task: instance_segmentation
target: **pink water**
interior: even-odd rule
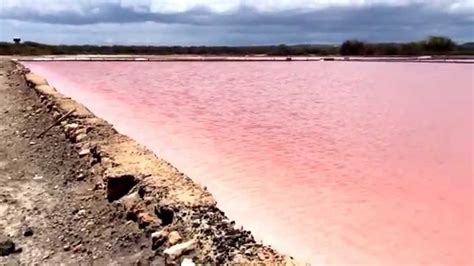
[[[473,185],[472,156],[474,65],[401,63],[293,62],[166,62],[161,63],[121,62],[36,62],[25,64],[34,71],[44,76],[63,93],[83,103],[98,115],[115,125],[117,129],[143,143],[197,181],[207,186],[230,217],[252,231],[256,237],[284,252],[317,264],[340,265],[469,265],[473,263]]]

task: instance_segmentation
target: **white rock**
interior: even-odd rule
[[[72,129],[77,129],[79,125],[76,123],[69,123],[71,124],[67,124],[66,123],[65,128]]]
[[[179,244],[177,244],[166,249],[162,252],[172,260],[182,255],[183,253],[194,249],[196,244],[196,240],[193,239]]]
[[[39,180],[43,179],[43,176],[37,175],[36,174],[33,178],[33,180]]]
[[[80,134],[75,137],[76,142],[80,142],[86,138],[87,138],[87,135],[85,134]]]
[[[90,149],[84,149],[80,151],[79,154],[80,156],[84,156],[90,153]]]
[[[86,130],[87,132],[86,128],[79,128],[81,129],[77,129],[74,134],[77,136],[81,135],[82,134],[86,135]]]
[[[187,258],[186,258],[181,262],[181,266],[192,266],[196,265],[191,259]]]

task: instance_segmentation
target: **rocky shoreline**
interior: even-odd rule
[[[203,263],[222,264],[248,264],[252,263],[275,264],[298,264],[291,257],[282,255],[270,247],[257,242],[249,231],[236,227],[234,222],[229,220],[224,213],[216,207],[216,202],[208,191],[168,163],[158,158],[150,151],[129,138],[120,134],[107,122],[97,117],[82,105],[60,94],[43,78],[34,74],[19,64],[8,62],[2,64],[9,64],[8,79],[15,80],[18,90],[32,90],[52,122],[41,127],[31,138],[33,143],[36,139],[50,138],[55,134],[60,134],[70,144],[75,156],[81,163],[83,172],[75,175],[74,179],[87,179],[91,185],[91,190],[101,194],[105,201],[117,210],[117,217],[127,223],[134,223],[145,240],[150,242],[143,249],[150,249],[140,254],[146,254],[149,263],[155,260],[169,264]],[[79,209],[74,215],[81,215]]]

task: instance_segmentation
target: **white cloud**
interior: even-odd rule
[[[214,12],[228,12],[243,6],[254,8],[261,12],[270,12],[294,9],[322,9],[332,7],[363,7],[375,5],[401,6],[422,3],[437,9],[445,9],[454,12],[470,10],[474,11],[474,0],[257,0],[152,0],[1,0],[1,8],[5,9],[8,8],[32,9],[43,14],[54,13],[64,11],[69,11],[84,12],[104,3],[117,4],[123,7],[131,7],[137,10],[145,10],[158,13],[175,13],[188,11],[195,8],[204,7]]]

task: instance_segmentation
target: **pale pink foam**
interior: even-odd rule
[[[473,65],[397,63],[280,62],[213,63],[191,62],[142,63],[124,62],[36,62],[25,64],[34,71],[44,76],[63,93],[76,99],[116,126],[118,130],[138,140],[196,180],[209,188],[229,216],[252,231],[259,238],[284,252],[321,264],[434,265],[473,265],[472,186]]]

